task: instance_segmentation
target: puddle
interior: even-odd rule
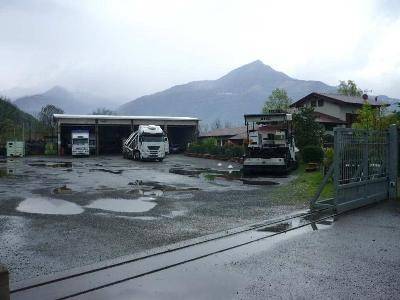
[[[128,219],[138,220],[149,221],[153,221],[158,219],[157,217],[147,216],[140,216],[136,217],[126,216],[118,216],[119,218]]]
[[[160,215],[163,217],[168,218],[172,218],[180,216],[183,216],[187,214],[187,211],[185,210],[175,210],[171,211],[168,215]]]
[[[45,167],[62,168],[71,168],[72,166],[72,162],[52,162],[38,161],[36,162],[28,163],[29,166],[38,167]]]
[[[157,204],[151,200],[156,200],[151,197],[139,197],[141,198],[133,199],[109,198],[99,199],[94,201],[90,204],[85,207],[92,208],[110,211],[119,212],[135,212],[133,213],[141,212],[145,212],[150,210],[156,206]]]
[[[279,185],[279,182],[263,179],[242,179],[240,180],[244,183],[242,184],[253,185]]]
[[[82,207],[74,203],[69,202],[64,200],[50,198],[38,197],[35,198],[28,198],[24,200],[17,206],[16,210],[22,212],[40,214],[70,215],[79,214],[85,210]]]
[[[169,174],[170,173],[181,175],[184,175],[197,176],[205,172],[209,172],[212,170],[208,168],[186,168],[188,169],[182,168],[172,168],[169,170]]]
[[[153,189],[151,190],[139,190],[139,193],[142,195],[147,196],[151,196],[160,197],[164,194],[162,190]]]
[[[267,232],[271,232],[275,233],[286,232],[286,231],[299,226],[309,223],[309,218],[294,218],[294,219],[276,224],[270,225],[259,229],[256,231]],[[324,219],[326,220],[320,220],[315,222],[311,222],[310,224],[314,231],[320,229],[317,227],[319,227],[323,228],[328,227],[333,224],[333,220],[328,220]]]
[[[282,232],[287,230],[291,228],[292,227],[290,223],[287,222],[283,223],[275,224],[271,226],[264,227],[258,230],[258,231],[275,232]]]
[[[101,168],[97,168],[99,169],[89,169],[89,172],[93,172],[97,171],[109,173],[114,174],[122,174],[123,170],[113,170]]]
[[[194,195],[189,193],[185,193],[183,194],[170,194],[165,196],[165,198],[171,199],[182,200],[186,199],[190,199],[194,197]]]

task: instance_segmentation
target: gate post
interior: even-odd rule
[[[9,286],[9,273],[6,267],[1,265],[0,266],[0,299],[7,300],[11,299],[10,298],[10,296],[9,291],[10,293]]]
[[[339,137],[341,140],[343,135],[338,133],[342,132],[340,128],[336,127],[335,129],[334,127],[334,158],[332,164],[333,162],[333,172],[334,192],[334,196],[333,203],[336,210],[337,210],[337,207],[339,194],[338,190],[339,186],[339,180],[341,163],[340,154],[340,150],[341,152],[340,146],[342,142],[342,140],[339,141]]]
[[[389,155],[388,159],[389,177],[389,189],[388,187],[389,195],[389,199],[395,199],[397,196],[397,188],[398,166],[398,134],[397,125],[392,124],[389,128]]]

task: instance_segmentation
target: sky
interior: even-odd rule
[[[400,99],[400,0],[347,0],[319,1],[233,0],[190,0],[94,1],[36,0],[29,1],[11,0],[0,0],[0,91],[16,88],[40,92],[57,84],[73,91],[80,91],[111,98],[117,103],[121,103],[180,84],[195,80],[216,79],[233,69],[258,59],[266,64],[295,78],[309,80],[319,80],[332,85],[337,85],[339,80],[353,79],[362,89]]]

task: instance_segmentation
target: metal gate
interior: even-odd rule
[[[344,211],[386,199],[396,197],[397,191],[398,138],[397,127],[393,125],[387,130],[383,131],[345,128],[335,128],[334,133],[334,159],[331,167],[325,177],[317,193],[310,203],[311,209],[331,207],[338,211]],[[334,189],[334,198],[316,202],[321,193],[323,188],[328,181],[329,177],[333,177]]]

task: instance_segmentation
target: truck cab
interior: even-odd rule
[[[133,132],[124,142],[123,147],[123,153],[124,157],[133,159],[138,160],[157,160],[162,161],[164,158],[166,153],[165,146],[166,144],[165,139],[165,135],[163,131],[160,126],[152,125],[140,125],[137,131]]]
[[[81,130],[77,131],[72,131],[71,134],[71,146],[72,156],[89,156],[90,151],[89,142],[89,131],[84,130]]]

